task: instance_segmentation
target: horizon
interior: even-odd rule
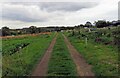
[[[7,26],[10,28],[14,29],[25,28],[31,26],[35,26],[39,27],[44,26],[42,27],[53,26],[73,26],[81,24],[85,24],[88,21],[92,23],[92,24],[97,20],[104,20],[109,21],[118,20],[118,0],[112,1],[114,0],[105,0],[97,1],[99,0],[94,0],[94,2],[91,2],[87,0],[83,2],[38,2],[40,3],[32,2],[11,2],[8,0],[7,1],[9,2],[5,2],[1,4],[2,8],[1,6],[2,11],[0,13],[2,13],[0,17],[2,18],[0,21],[0,28],[5,27],[3,26]]]
[[[28,28],[32,26],[34,26],[38,28],[51,27],[74,27],[80,25],[85,25],[86,22],[90,22],[91,21],[87,21],[83,24],[71,25],[50,25],[42,26],[44,25],[38,26],[35,25],[23,26],[19,28],[11,28],[8,26],[2,26],[0,29],[2,29],[2,27],[7,27],[11,29],[19,29]],[[113,21],[105,20],[96,20],[92,23],[91,23],[94,27],[94,22],[97,21],[107,21],[105,22],[109,21],[107,22],[119,21],[119,19],[117,20],[111,20]]]

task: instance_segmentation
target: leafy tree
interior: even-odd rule
[[[85,25],[81,24],[77,26],[80,28],[83,28],[84,26]]]
[[[96,22],[95,21],[95,26],[98,28],[102,28],[108,26],[106,21],[104,20],[100,20]]]
[[[10,35],[10,31],[9,27],[5,26],[6,27],[2,27],[2,36],[5,36]]]
[[[113,25],[112,24],[112,23],[108,21],[106,22],[107,26]]]
[[[37,29],[37,27],[35,26],[31,26],[30,25],[29,30],[31,34],[36,33]]]
[[[116,21],[112,21],[112,25],[115,26],[116,26],[120,25],[120,20]]]
[[[89,22],[86,22],[85,27],[92,27],[92,26],[91,22],[87,21]]]

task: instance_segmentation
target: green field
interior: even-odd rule
[[[48,71],[48,76],[77,76],[76,69],[75,65],[71,57],[67,47],[64,41],[64,39],[62,35],[60,33],[57,38],[56,44],[55,45],[53,49],[52,55],[49,62]]]
[[[2,75],[5,76],[25,76],[29,75],[34,68],[37,63],[39,59],[41,59],[44,54],[44,53],[48,47],[55,34],[46,35],[48,34],[44,35],[42,35],[31,37],[33,36],[30,36],[22,38],[17,38],[7,39],[3,39],[2,41],[3,47],[2,45],[3,52],[2,50],[3,54],[3,64],[2,62],[3,68]]]
[[[87,62],[91,65],[92,65],[92,69],[94,72],[96,76],[117,76],[119,75],[118,70],[118,63],[119,65],[118,56],[118,51],[117,46],[112,44],[106,44],[108,45],[104,44],[114,39],[113,36],[107,36],[109,37],[105,36],[109,34],[112,35],[112,33],[110,33],[114,30],[111,31],[107,29],[100,29],[95,31],[103,32],[101,33],[105,32],[107,34],[103,35],[99,35],[94,33],[96,32],[88,32],[87,29],[81,29],[80,31],[78,30],[77,29],[74,33],[74,35],[72,31],[71,32],[67,32],[65,33],[68,37],[73,46],[79,51],[79,53],[83,55]],[[95,42],[96,37],[100,38],[102,40],[98,42]],[[87,40],[85,39],[86,37],[87,39]]]
[[[86,62],[92,66],[92,70],[95,74],[95,76],[117,76],[119,75],[118,71],[119,67],[118,54],[119,54],[118,50],[120,46],[119,45],[119,40],[118,31],[115,29],[120,29],[118,28],[109,29],[105,28],[97,29],[94,31],[90,31],[90,33],[88,29],[80,28],[82,29],[66,30],[63,32],[58,32],[58,34],[55,45],[51,54],[51,57],[49,61],[48,66],[47,76],[57,76],[64,77],[62,76],[76,77],[78,76],[75,63],[73,61],[70,54],[65,42],[64,43],[64,38],[61,34],[65,34],[71,43],[81,55],[85,58]],[[3,39],[2,42],[2,65],[3,69],[2,74],[4,76],[30,76],[37,65],[40,61],[48,47],[50,43],[55,36],[55,33],[50,33],[52,34],[43,34],[36,36],[28,36],[21,38],[17,38]]]

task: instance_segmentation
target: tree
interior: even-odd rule
[[[82,24],[78,25],[78,27],[83,28],[84,26],[85,25]]]
[[[10,31],[9,27],[5,26],[6,27],[2,27],[2,36],[5,36],[10,35]]]
[[[120,25],[120,20],[116,21],[112,21],[112,25],[115,26],[116,26]]]
[[[87,21],[89,22],[86,22],[85,27],[92,27],[92,26],[91,22]]]
[[[37,27],[35,26],[31,26],[30,25],[29,30],[31,34],[36,33],[37,29]]]
[[[99,28],[107,27],[108,26],[106,21],[104,20],[100,20],[96,22],[95,21],[95,25],[98,29]]]
[[[106,22],[107,26],[113,25],[112,24],[112,23],[108,21]]]

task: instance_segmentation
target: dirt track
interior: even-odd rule
[[[78,51],[77,53],[77,51],[71,44],[68,40],[66,36],[64,34],[63,37],[64,35],[64,40],[67,46],[73,60],[76,65],[78,75],[81,76],[94,76],[94,74],[91,70],[91,66],[87,64],[85,60],[79,53]]]
[[[48,63],[51,55],[51,53],[56,42],[56,37],[55,37],[50,44],[50,45],[45,53],[43,57],[38,64],[35,70],[33,71],[32,76],[46,76],[48,67]]]
[[[62,36],[64,36],[64,40],[67,46],[73,60],[76,65],[76,69],[77,69],[78,76],[95,76],[91,69],[91,65],[88,65],[86,62],[86,61],[79,53],[71,44],[65,35]],[[45,53],[43,57],[38,64],[32,74],[32,76],[46,76],[47,75],[48,65],[49,60],[51,56],[51,53],[56,42],[56,36],[52,41],[49,47]]]

